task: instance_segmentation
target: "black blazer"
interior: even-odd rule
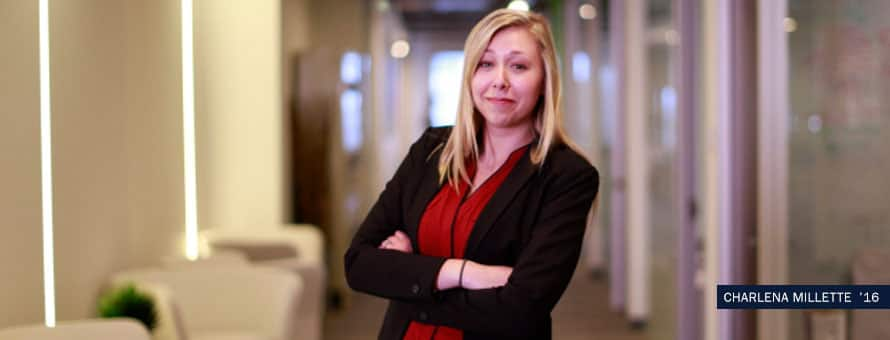
[[[438,272],[445,258],[417,254],[417,231],[421,215],[440,188],[438,170],[439,155],[451,128],[430,128],[414,144],[360,227],[345,255],[345,269],[348,283],[352,289],[391,300],[378,339],[402,340],[411,320],[463,329],[465,340],[484,339],[551,339],[550,314],[569,282],[580,255],[587,215],[598,190],[598,172],[585,159],[565,145],[555,145],[541,166],[532,165],[528,151],[519,161],[480,214],[468,239],[465,258],[482,264],[511,266],[514,271],[504,287],[480,290],[453,289],[441,291],[434,290]],[[411,254],[377,248],[379,244],[397,230],[403,230],[411,239],[415,253]]]

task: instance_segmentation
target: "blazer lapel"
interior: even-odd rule
[[[408,210],[405,222],[407,222],[406,228],[406,232],[412,239],[415,251],[418,249],[418,230],[420,220],[429,203],[435,195],[440,190],[441,186],[438,180],[438,160],[444,142],[435,148],[432,154],[427,157],[421,180],[412,201],[408,203],[410,206]]]
[[[503,211],[513,200],[516,195],[526,184],[535,172],[536,168],[531,162],[530,157],[531,149],[529,149],[517,163],[505,180],[498,188],[488,203],[481,212],[472,230],[468,239],[464,254],[465,259],[471,256],[478,247],[481,241],[494,224]]]

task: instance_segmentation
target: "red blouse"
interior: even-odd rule
[[[475,191],[469,194],[467,182],[461,182],[458,192],[451,185],[445,184],[428,205],[420,221],[418,235],[418,251],[424,255],[452,258],[463,258],[466,244],[478,216],[529,146],[525,146],[513,151],[505,163]],[[403,339],[408,340],[463,340],[463,334],[461,330],[443,326],[438,326],[412,321]],[[476,168],[475,163],[471,163],[468,168],[470,178],[474,177]]]

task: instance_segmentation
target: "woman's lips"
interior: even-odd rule
[[[503,98],[491,97],[486,99],[495,104],[505,105],[509,104],[513,104],[515,101],[511,99],[507,98]]]

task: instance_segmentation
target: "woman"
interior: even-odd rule
[[[353,289],[390,300],[379,339],[551,339],[550,313],[568,284],[579,258],[587,214],[598,190],[598,173],[575,149],[561,128],[560,84],[553,41],[546,18],[533,13],[498,9],[481,20],[472,30],[465,44],[465,62],[457,122],[453,128],[431,128],[416,142],[358,230],[345,256],[347,281]]]

